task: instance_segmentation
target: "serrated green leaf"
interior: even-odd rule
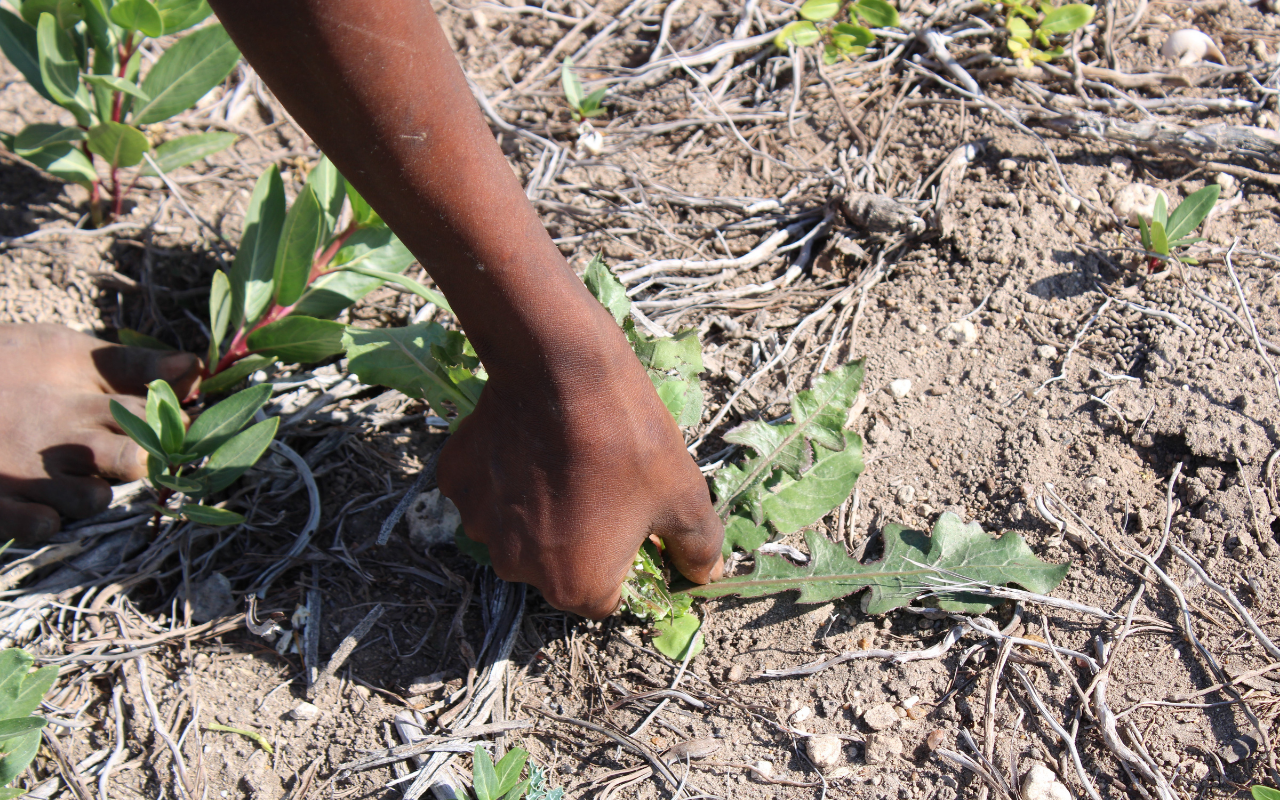
[[[769,540],[770,534],[767,528],[757,525],[747,517],[736,514],[730,516],[725,525],[725,530],[722,554],[727,559],[735,548],[742,550],[749,553],[753,552]]]
[[[162,172],[168,174],[181,167],[200,161],[229,147],[237,140],[237,134],[224,131],[212,131],[179,137],[163,142],[155,148],[152,159]],[[157,174],[149,162],[139,170],[139,176],[153,176]]]
[[[185,446],[188,451],[199,457],[211,454],[241,430],[265,404],[271,398],[272,384],[264,383],[241,391],[223,400],[207,410],[194,420],[187,432]]]
[[[134,166],[142,161],[144,154],[150,151],[150,142],[142,132],[133,126],[121,123],[108,121],[90,128],[88,132],[88,146],[91,151],[100,156],[113,168]]]
[[[1187,196],[1169,216],[1167,226],[1167,238],[1171,241],[1178,241],[1194,230],[1207,218],[1220,195],[1221,187],[1216,184],[1211,184]]]
[[[210,328],[210,336],[207,363],[215,366],[220,359],[222,341],[226,335],[232,314],[233,298],[230,280],[223,270],[215,270],[211,283],[209,306]]]
[[[795,21],[784,26],[774,37],[774,45],[780,50],[786,51],[790,45],[802,47],[810,45],[818,41],[821,37],[820,33],[811,21]]]
[[[205,494],[211,494],[226,488],[257,462],[273,439],[279,424],[279,417],[272,417],[256,424],[227,441],[211,454],[203,467],[191,475],[193,479],[203,481],[206,487]]]
[[[231,389],[255,371],[266,368],[277,361],[276,357],[254,354],[241,359],[222,371],[201,382],[201,391],[208,394],[217,394]]]
[[[329,320],[321,320],[309,317],[291,315],[256,330],[248,336],[247,343],[251,351],[273,356],[287,363],[311,363],[341,353],[343,349],[343,337],[346,327],[341,323]]]
[[[139,418],[115,400],[109,400],[109,407],[111,414],[124,433],[132,439],[141,447],[157,459],[167,463],[167,456],[155,431],[143,420]]]
[[[799,9],[799,14],[803,19],[813,21],[825,21],[835,16],[840,7],[840,0],[806,0]]]
[[[472,774],[473,778],[473,790],[477,800],[500,800],[501,794],[497,791],[499,780],[491,758],[481,745],[477,744],[474,749]]]
[[[947,512],[940,517],[931,536],[896,525],[885,526],[883,560],[865,565],[848,556],[843,545],[832,542],[815,530],[805,532],[811,558],[806,565],[796,565],[778,555],[759,554],[752,574],[688,589],[684,593],[701,597],[741,596],[754,598],[798,589],[800,603],[828,602],[870,588],[865,604],[867,613],[880,614],[905,605],[923,594],[935,593],[940,609],[981,614],[992,606],[988,599],[948,587],[1016,584],[1039,594],[1051,592],[1065,577],[1069,565],[1044,562],[1034,555],[1019,535],[1011,532],[994,539],[974,523],[964,524],[957,515]]]
[[[896,8],[885,0],[860,0],[851,7],[854,13],[871,27],[883,28],[900,26],[900,20]]]
[[[152,99],[140,105],[132,121],[139,126],[165,120],[188,108],[226,78],[240,58],[239,52],[222,26],[215,24],[194,31],[167,49],[148,73],[141,87]]]
[[[628,319],[623,326],[633,350],[643,365],[658,394],[679,425],[686,426],[694,424],[702,417],[702,391],[698,375],[704,370],[701,355],[701,345],[694,330],[687,330],[671,337],[650,337],[636,330]]]
[[[215,526],[224,526],[245,523],[245,519],[241,514],[224,509],[194,504],[185,504],[181,509],[181,514],[188,519],[199,524]]]
[[[8,60],[13,64],[37,93],[46,99],[55,102],[43,83],[38,49],[36,28],[8,10],[0,7],[0,49]]]
[[[348,327],[342,339],[348,355],[348,369],[356,374],[363,383],[397,389],[410,397],[425,398],[436,413],[443,417],[448,413],[450,404],[457,408],[458,420],[473,411],[484,381],[471,373],[479,362],[464,357],[465,338],[458,332],[447,330],[435,322],[407,327],[366,330]],[[437,356],[454,353],[453,364],[442,364]]]
[[[383,284],[389,278],[384,273],[400,274],[415,262],[415,257],[387,227],[380,225],[361,229],[352,234],[334,256],[330,270],[310,283],[295,305],[293,313],[319,318],[332,318],[370,292]]]
[[[164,27],[159,9],[149,0],[117,0],[108,12],[110,20],[125,29],[139,31],[148,36],[154,38],[163,35]]]
[[[313,188],[309,184],[301,191],[285,217],[273,267],[275,303],[285,307],[293,305],[302,295],[309,281],[316,254],[325,235],[324,212]]]
[[[586,268],[583,277],[584,283],[593,296],[610,312],[617,324],[622,325],[629,316],[631,305],[624,286],[607,266],[600,254],[595,254]]]
[[[653,627],[655,635],[652,642],[655,648],[661,653],[674,661],[682,662],[687,658],[695,657],[704,649],[705,643],[700,631],[702,620],[692,613],[669,618],[654,623]]]
[[[778,469],[797,480],[836,453],[843,452],[849,443],[861,442],[856,436],[846,437],[843,429],[849,412],[860,388],[864,372],[861,359],[827,372],[816,381],[813,389],[801,392],[791,399],[791,421],[776,426],[760,421],[748,422],[725,435],[725,440],[751,448],[752,456],[739,465],[723,468],[714,479],[718,511],[722,516],[732,507],[740,504],[750,508],[757,522],[762,521],[771,478]],[[850,471],[861,471],[860,456],[851,455],[832,463],[822,482],[824,493],[848,480]],[[806,516],[813,512],[812,505],[806,505]]]
[[[245,216],[244,230],[230,276],[234,299],[233,304],[232,324],[237,327],[242,324],[247,327],[258,321],[270,302],[273,292],[274,266],[286,212],[286,198],[282,179],[278,167],[272,164],[259,178],[255,185]]]
[[[1092,20],[1095,10],[1092,6],[1084,4],[1067,4],[1051,10],[1046,15],[1038,27],[1042,31],[1051,34],[1069,33],[1083,27]]]

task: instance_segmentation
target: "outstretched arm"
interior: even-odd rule
[[[677,568],[699,583],[718,577],[722,526],[713,511],[704,479],[685,450],[681,436],[618,327],[572,272],[538,219],[484,121],[428,0],[210,0],[216,12],[247,58],[299,123],[418,258],[445,294],[490,375],[475,411],[448,442],[439,464],[439,486],[459,507],[468,535],[487,544],[500,577],[535,584],[556,607],[600,618],[615,608],[620,584],[640,543],[651,533],[665,539]]]

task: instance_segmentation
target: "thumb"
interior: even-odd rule
[[[685,526],[675,531],[666,531],[661,534],[671,561],[678,571],[691,581],[702,584],[717,580],[723,575],[724,565],[721,551],[724,535],[723,524],[708,502],[704,513],[697,523],[691,527]]]

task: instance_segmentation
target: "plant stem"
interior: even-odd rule
[[[133,53],[133,34],[131,30],[126,36],[119,49],[119,66],[117,72],[117,77],[124,79],[128,63]],[[123,93],[117,90],[113,94],[113,102],[111,119],[115,122],[122,122]]]

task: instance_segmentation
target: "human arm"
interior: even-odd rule
[[[488,545],[499,576],[536,585],[556,607],[598,617],[611,613],[617,602],[618,588],[640,543],[650,534],[663,538],[678,570],[699,583],[718,577],[722,526],[713,511],[704,479],[684,448],[682,437],[612,318],[585,289],[547,234],[492,137],[430,5],[420,0],[213,0],[212,5],[242,51],[292,115],[418,258],[447,297],[490,377],[477,407],[447,444],[439,465],[440,487],[459,507],[468,535]]]

